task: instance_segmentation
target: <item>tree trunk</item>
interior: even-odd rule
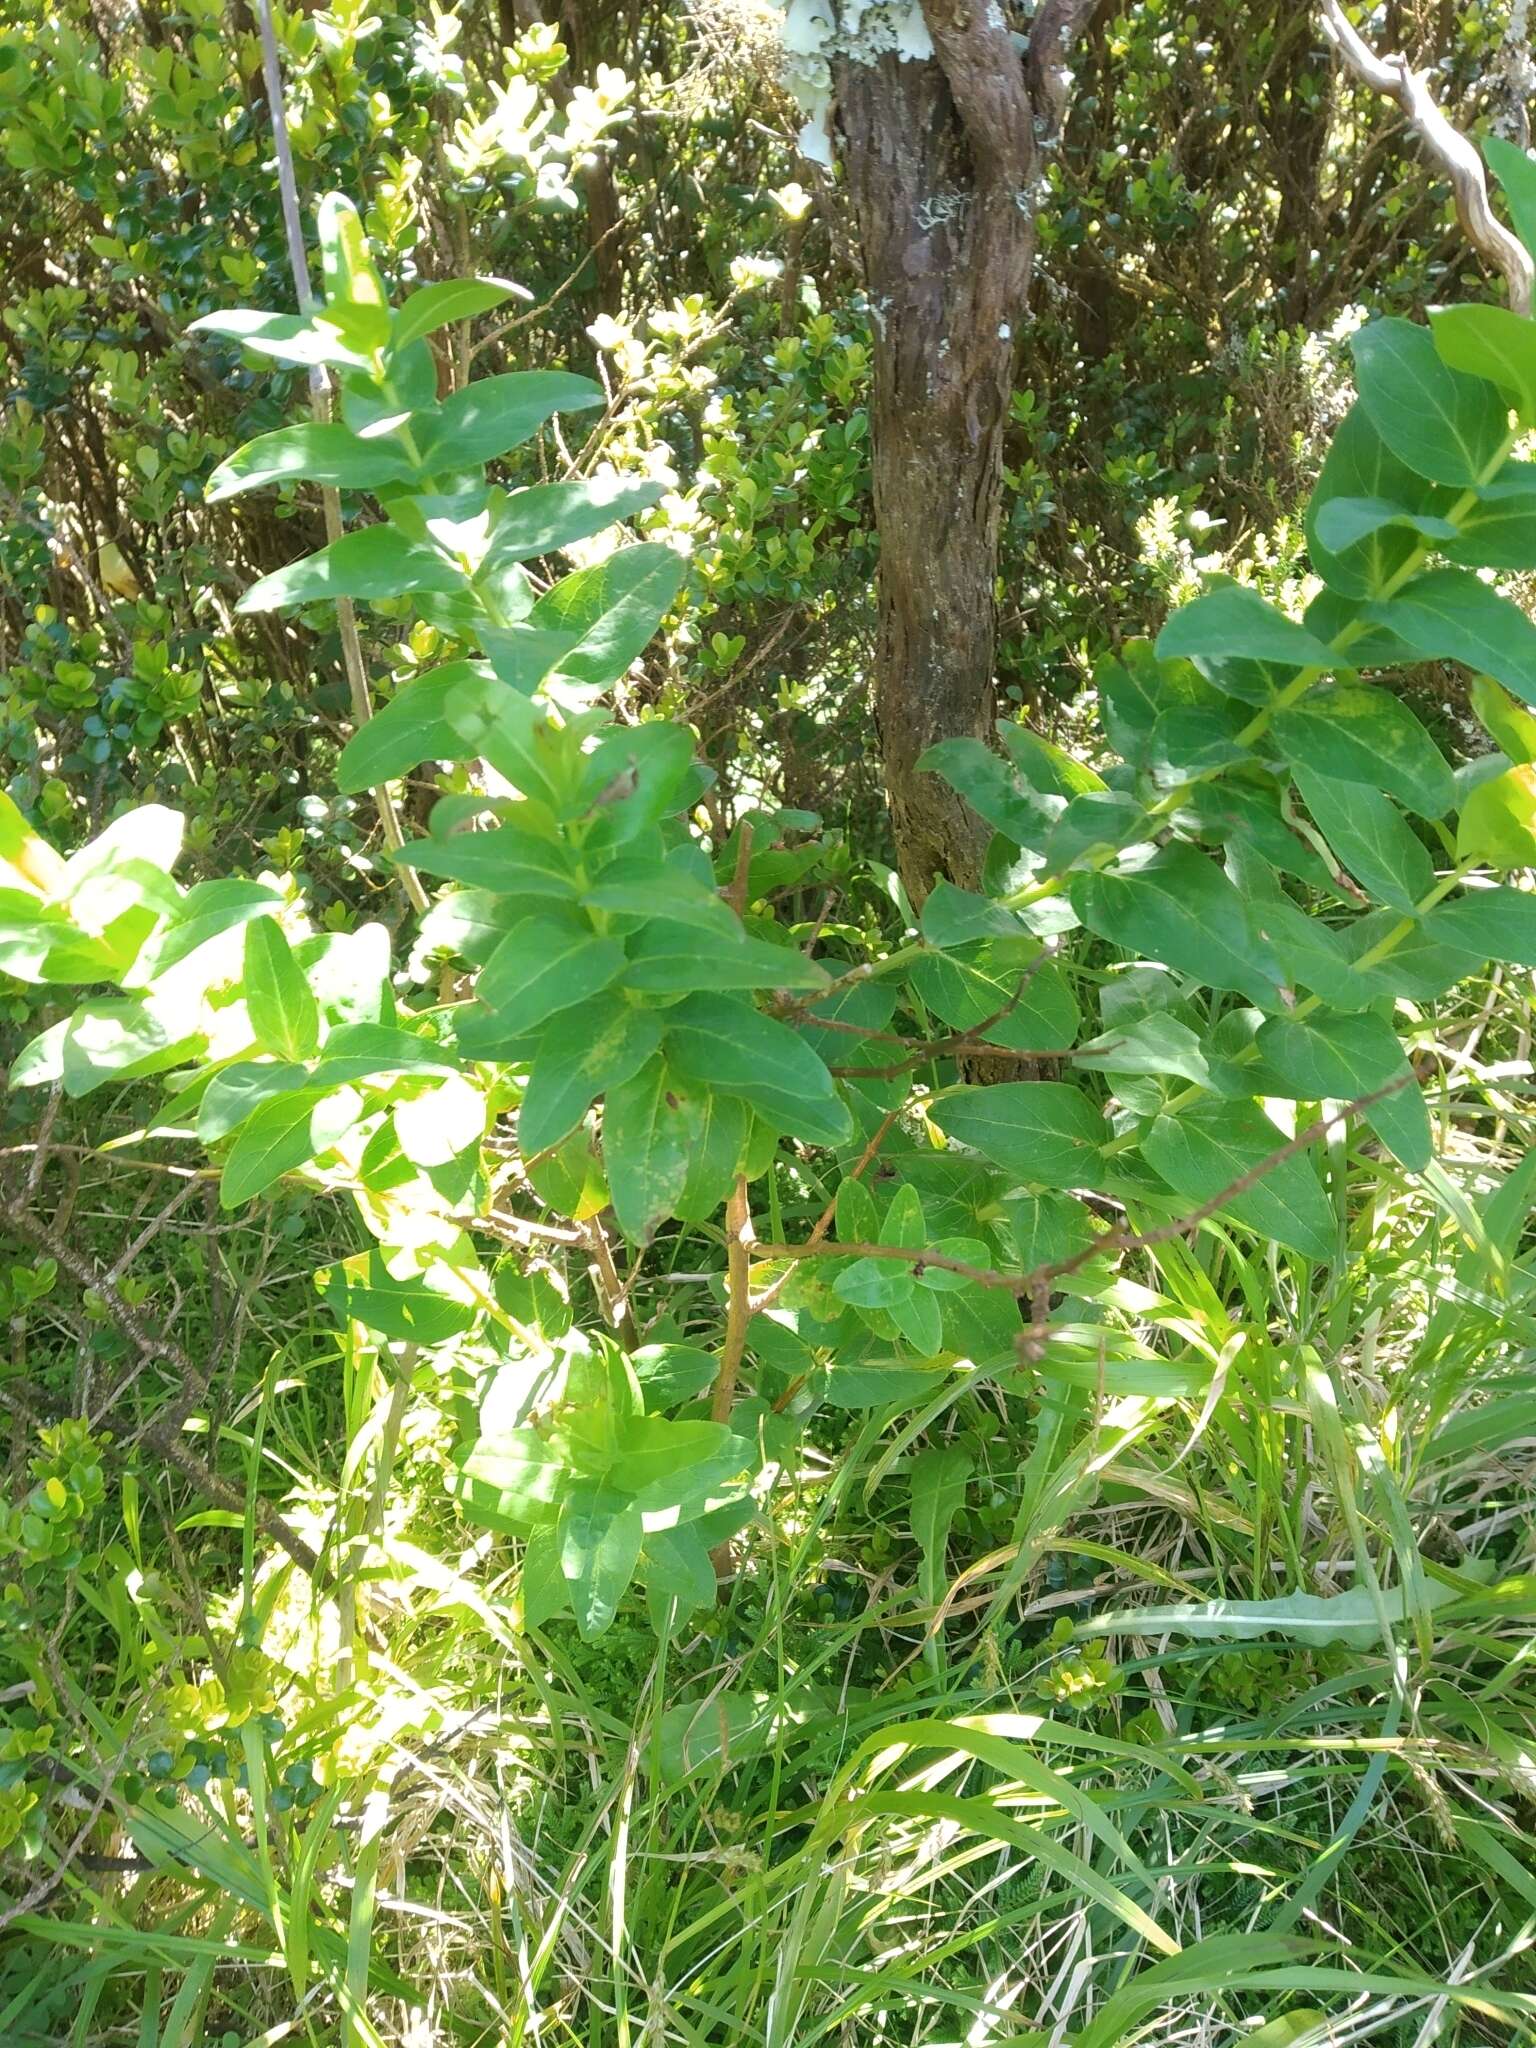
[[[940,0],[923,0],[933,59],[839,57],[834,72],[840,152],[875,324],[872,442],[875,515],[880,545],[876,715],[900,874],[918,906],[939,876],[974,887],[987,840],[984,826],[946,784],[916,766],[926,747],[949,736],[990,736],[996,627],[994,596],[1004,443],[1017,333],[1022,322],[1035,245],[1034,208],[1042,151],[1058,129],[1068,81],[1061,60],[1090,0],[1045,0],[1022,58],[997,7],[941,10]]]

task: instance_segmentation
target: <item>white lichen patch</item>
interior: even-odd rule
[[[933,56],[933,44],[917,0],[782,0],[782,80],[805,118],[797,143],[806,158],[830,166],[832,159],[831,112],[833,59],[870,65],[888,53],[903,61],[920,61]]]

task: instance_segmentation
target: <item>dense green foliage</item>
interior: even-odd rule
[[[928,757],[993,831],[983,892],[939,883],[916,913],[890,875],[859,697],[872,551],[862,452],[866,317],[789,158],[738,114],[747,19],[628,23],[627,66],[571,80],[549,30],[334,11],[286,25],[292,137],[318,204],[319,303],[292,311],[250,34],[189,14],[114,52],[66,20],[5,42],[10,174],[90,220],[91,276],[16,294],[5,462],[10,795],[0,795],[0,963],[15,1029],[2,1207],[13,1484],[0,1510],[0,1846],[15,1877],[0,1957],[0,2040],[697,2043],[1522,2040],[1536,2023],[1530,1783],[1529,978],[1536,956],[1536,631],[1519,597],[1536,560],[1536,327],[1487,302],[1419,179],[1369,241],[1378,309],[1341,358],[1291,328],[1336,313],[1304,250],[1341,162],[1395,163],[1276,9],[1239,40],[1151,8],[1096,23],[1046,249],[1047,301],[1100,221],[1153,313],[1043,322],[1024,359],[1062,398],[1021,390],[1003,586],[1023,598],[1004,656],[1032,715]],[[1239,166],[1173,167],[1170,52],[1200,50]],[[1266,136],[1280,158],[1317,122],[1316,184],[1205,218]],[[1263,322],[1216,363],[1195,323],[1236,289],[1262,298]],[[600,231],[616,173],[655,204],[612,273]],[[1516,224],[1536,218],[1536,165],[1492,144]],[[369,717],[344,678],[353,629],[382,700]],[[1212,516],[1249,522],[1225,560],[1194,558]],[[1489,60],[1473,11],[1445,71]],[[1279,424],[1232,395],[1281,382]]]

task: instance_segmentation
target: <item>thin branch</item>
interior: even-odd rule
[[[280,54],[270,0],[257,0],[264,77],[272,129],[286,240],[299,312],[311,313],[316,305],[304,245],[297,181],[287,127]],[[335,604],[354,729],[366,724],[373,715],[367,670],[352,599],[337,596]],[[371,790],[385,843],[393,853],[406,843],[393,796],[385,784]],[[328,423],[331,417],[331,389],[325,369],[315,366],[310,375],[312,409],[317,423]],[[328,546],[343,535],[339,492],[333,485],[321,486],[322,513]],[[396,875],[411,907],[420,915],[428,909],[430,902],[419,876],[411,868],[397,867]]]
[[[1489,200],[1484,163],[1475,145],[1452,124],[1431,96],[1423,74],[1416,73],[1402,53],[1379,58],[1351,24],[1338,0],[1321,0],[1322,31],[1354,78],[1398,104],[1417,136],[1451,181],[1458,219],[1468,239],[1505,276],[1511,310],[1527,318],[1531,313],[1536,267],[1524,245],[1496,218]]]

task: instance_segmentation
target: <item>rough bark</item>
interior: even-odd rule
[[[913,903],[921,904],[937,876],[975,885],[986,831],[946,784],[916,767],[927,746],[955,735],[986,737],[992,732],[996,570],[1003,453],[1017,333],[1023,320],[1036,239],[1035,210],[1043,151],[1058,130],[1066,92],[1064,57],[1091,0],[1045,0],[1021,57],[999,8],[922,0],[936,55],[927,61],[838,59],[835,71],[839,148],[875,321],[872,445],[875,514],[880,543],[876,713],[899,868]]]

